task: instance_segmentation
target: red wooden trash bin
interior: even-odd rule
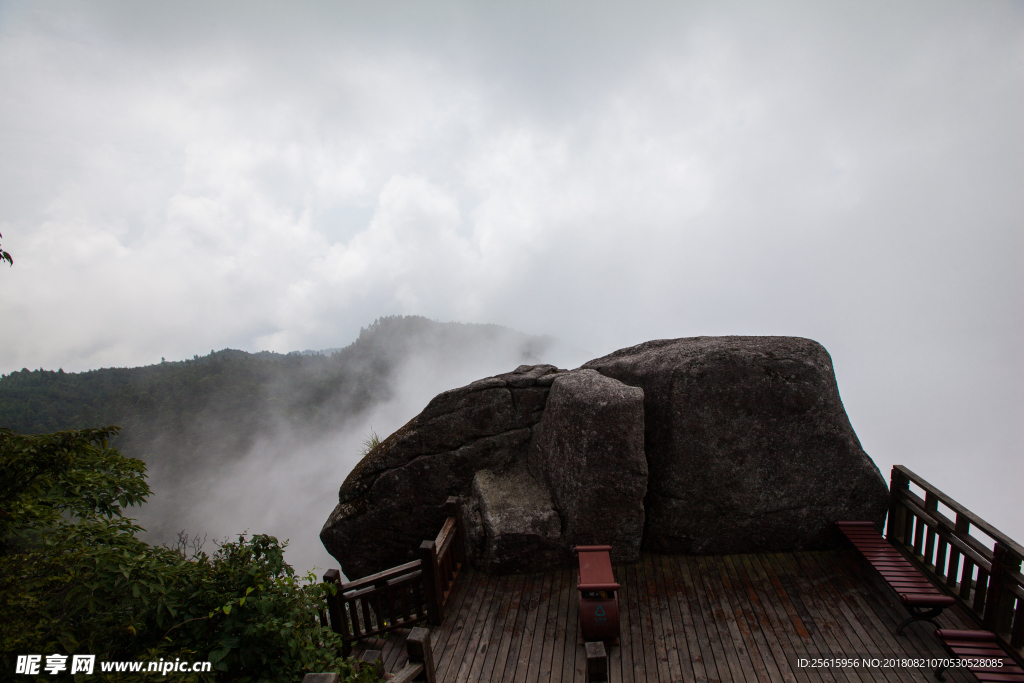
[[[619,638],[619,609],[617,593],[620,586],[615,582],[609,555],[612,546],[578,546],[574,548],[579,560],[580,624],[584,641],[604,641],[609,643]]]

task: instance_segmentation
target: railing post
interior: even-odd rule
[[[900,503],[900,498],[902,491],[909,490],[909,479],[894,466],[891,473],[890,490],[890,496],[886,536],[889,541],[904,541],[902,536],[906,517],[906,510]]]
[[[459,565],[465,565],[465,556],[464,531],[460,500],[457,496],[449,496],[444,505],[445,514],[456,519],[456,537],[454,541],[456,547],[455,562]]]
[[[430,630],[425,628],[417,627],[411,630],[406,642],[408,661],[415,663],[422,663],[424,668],[424,680],[428,683],[436,683],[436,676],[430,640]]]
[[[441,625],[443,618],[441,599],[443,595],[439,581],[439,574],[437,564],[436,545],[435,541],[425,541],[421,543],[419,550],[420,554],[422,575],[424,587],[424,596],[427,608],[428,622],[433,625],[437,626]]]
[[[1012,593],[1003,590],[1004,578],[1009,572],[1019,572],[1021,565],[1021,558],[1016,557],[1002,542],[997,541],[994,547],[992,564],[983,620],[986,629],[1000,634],[1009,632],[1013,616],[1013,612],[1015,599]]]
[[[343,636],[343,655],[348,656],[351,651],[351,643],[348,639],[349,633],[348,623],[343,605],[343,598],[340,593],[341,583],[341,577],[339,569],[328,569],[323,576],[323,582],[335,585],[338,590],[333,596],[328,592],[326,598],[331,630]]]

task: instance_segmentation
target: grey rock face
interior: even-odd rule
[[[648,485],[648,469],[644,451],[644,395],[642,390],[603,376],[592,370],[579,370],[557,376],[553,381],[543,418],[535,427],[529,455],[529,468],[535,479],[545,483],[561,516],[566,546],[604,544],[613,546],[613,561],[634,561],[638,558],[644,525],[644,499]]]
[[[473,496],[478,506],[483,532],[483,546],[479,561],[481,565],[500,572],[533,572],[563,566],[569,561],[569,554],[561,541],[561,520],[548,492],[537,483],[525,468],[519,467],[500,474],[486,469],[476,473],[473,484]]]
[[[825,548],[838,542],[833,522],[840,519],[884,520],[888,498],[886,483],[859,443],[842,406],[828,352],[812,340],[781,337],[704,337],[650,342],[605,356],[569,373],[549,366],[528,366],[440,394],[422,412],[367,455],[347,477],[339,493],[339,502],[320,534],[325,546],[353,579],[414,559],[421,541],[435,537],[443,521],[440,503],[452,494],[462,497],[469,562],[490,571],[533,571],[570,564],[572,545],[610,544],[616,561],[635,561],[641,548],[674,553],[728,553]]]
[[[794,550],[829,547],[838,541],[833,523],[839,519],[884,520],[887,504],[887,487],[878,469],[862,449],[842,405],[828,352],[814,341],[786,337],[701,337],[647,342],[586,363],[584,367],[644,390],[645,445],[649,474],[643,547],[658,551],[684,553],[721,553]]]
[[[533,425],[540,420],[550,387],[538,384],[538,379],[558,372],[554,365],[522,366],[513,372],[486,379],[437,395],[423,411],[362,459],[345,480],[339,492],[339,503],[324,525],[320,535],[326,549],[339,561],[344,574],[352,580],[414,559],[421,541],[434,538],[445,520],[440,505],[448,496],[457,495],[468,501],[475,473],[481,470],[504,471],[517,462],[525,462]]]

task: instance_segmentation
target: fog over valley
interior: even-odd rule
[[[28,371],[0,379],[0,424],[29,433],[116,423],[124,429],[114,443],[124,455],[145,461],[153,494],[141,509],[133,510],[151,543],[173,544],[180,533],[207,538],[207,551],[215,549],[215,542],[245,532],[270,534],[289,541],[286,557],[299,570],[337,565],[323,549],[317,534],[338,500],[338,487],[366,449],[366,441],[375,433],[381,440],[420,411],[436,393],[525,364],[547,363],[576,367],[590,356],[551,337],[529,336],[500,326],[439,323],[418,317],[388,317],[373,322],[348,347],[288,354],[223,351],[185,361],[131,369],[108,369],[79,374]]]

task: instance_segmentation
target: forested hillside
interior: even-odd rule
[[[227,349],[188,360],[134,368],[107,368],[80,373],[24,369],[0,377],[0,426],[28,434],[110,425],[124,428],[115,445],[127,455],[150,463],[171,460],[184,472],[195,458],[214,459],[230,458],[245,452],[256,438],[283,422],[311,433],[338,428],[376,403],[390,399],[392,372],[414,352],[451,359],[468,352],[480,352],[498,343],[519,345],[522,362],[535,362],[551,340],[522,334],[499,326],[433,322],[423,317],[383,317],[362,330],[356,342],[339,350],[282,354],[267,352],[251,353]]]

